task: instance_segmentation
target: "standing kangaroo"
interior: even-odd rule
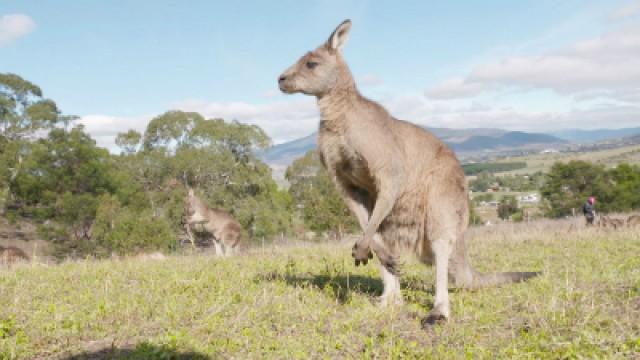
[[[436,290],[434,307],[426,319],[429,324],[449,318],[448,274],[458,287],[475,288],[525,280],[538,274],[531,272],[514,272],[485,274],[474,271],[468,260],[464,240],[464,233],[468,225],[469,207],[466,179],[459,163],[453,152],[431,133],[411,123],[395,119],[380,105],[360,95],[341,52],[349,34],[351,22],[347,20],[339,25],[323,45],[306,54],[278,78],[279,88],[286,93],[300,93],[316,96],[321,116],[318,141],[320,158],[342,195],[348,207],[357,218],[364,233],[355,243],[352,252],[356,265],[366,264],[372,256],[371,248],[380,261],[384,289],[381,299],[381,305],[402,302],[397,264],[397,249],[410,249],[423,263],[436,265]]]
[[[227,212],[220,209],[212,209],[206,206],[194,193],[193,189],[189,189],[186,202],[185,217],[185,226],[189,239],[195,248],[195,242],[192,229],[198,232],[204,232],[209,234],[213,237],[216,253],[218,255],[231,256],[239,243],[241,232],[241,225]]]

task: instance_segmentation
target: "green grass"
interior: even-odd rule
[[[433,270],[406,258],[402,285],[406,306],[384,310],[374,303],[382,288],[376,266],[353,267],[348,244],[273,248],[227,259],[199,256],[173,256],[164,261],[138,259],[71,262],[53,266],[29,265],[0,270],[0,359],[63,358],[132,358],[143,359],[166,358],[436,358],[627,358],[640,356],[640,236],[637,231],[603,232],[582,229],[568,233],[564,223],[550,225],[543,223],[534,227],[523,225],[473,229],[470,239],[470,257],[479,270],[542,270],[544,275],[529,282],[476,291],[451,291],[452,319],[446,324],[422,330],[420,323],[433,303]]]
[[[495,163],[526,162],[526,168],[503,172],[499,174],[531,174],[539,171],[544,172],[548,172],[552,165],[556,162],[568,162],[572,160],[582,160],[602,164],[608,167],[616,166],[620,163],[640,164],[640,145],[630,145],[612,149],[572,153],[567,152],[544,154],[537,154],[514,157],[507,157]]]

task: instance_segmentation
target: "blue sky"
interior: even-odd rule
[[[261,125],[277,143],[309,134],[316,128],[318,119],[313,99],[301,95],[285,96],[277,91],[276,77],[302,54],[320,44],[343,19],[350,18],[354,25],[344,53],[363,94],[381,102],[399,117],[425,125],[444,127],[492,127],[536,131],[581,127],[586,128],[640,126],[640,2],[636,1],[402,1],[280,1],[276,2],[182,1],[52,1],[0,1],[0,72],[14,72],[35,83],[67,113],[77,115],[102,145],[111,146],[114,134],[132,127],[142,131],[151,117],[173,108],[203,112],[206,116],[245,121]]]

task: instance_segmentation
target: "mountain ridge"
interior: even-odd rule
[[[450,146],[456,153],[492,151],[511,149],[551,147],[567,144],[567,140],[548,134],[517,131],[510,131],[492,128],[459,129],[443,128],[425,128]],[[317,146],[317,131],[307,136],[287,142],[273,146],[260,154],[262,160],[271,165],[286,166]]]

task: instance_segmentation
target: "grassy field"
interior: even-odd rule
[[[57,265],[23,265],[0,269],[0,359],[77,359],[124,358],[144,359],[271,358],[569,358],[640,358],[640,233],[632,230],[609,232],[580,228],[568,222],[543,221],[531,224],[507,225],[471,229],[469,237],[471,260],[479,270],[543,270],[543,275],[529,282],[476,291],[452,291],[452,319],[445,324],[423,329],[420,322],[432,306],[434,271],[406,257],[402,289],[406,302],[405,306],[382,310],[375,303],[382,290],[376,266],[353,267],[348,244],[332,244],[273,246],[233,258],[197,256],[170,256],[164,260],[138,259],[69,262]]]
[[[595,151],[572,153],[555,153],[541,154],[513,157],[507,157],[497,162],[527,162],[526,168],[500,173],[501,174],[531,174],[538,171],[547,172],[555,162],[567,162],[573,160],[583,160],[605,165],[606,166],[614,166],[622,162],[633,164],[640,164],[640,145],[633,145],[610,149]]]

